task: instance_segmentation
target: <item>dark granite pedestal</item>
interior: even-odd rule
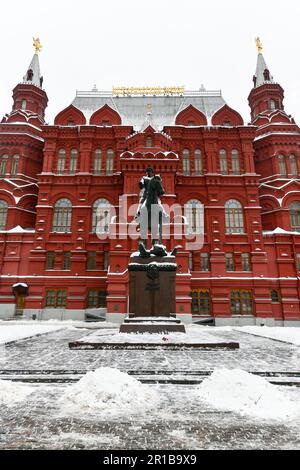
[[[129,316],[120,327],[120,333],[152,333],[185,332],[185,328],[179,319],[176,319],[176,298],[175,294],[176,280],[176,270],[177,268],[175,256],[170,255],[166,256],[157,256],[153,255],[146,257],[136,255],[132,255],[128,267],[130,279],[129,290]]]

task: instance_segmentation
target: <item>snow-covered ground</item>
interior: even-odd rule
[[[38,335],[56,331],[65,328],[64,326],[58,324],[54,325],[40,324],[42,323],[36,324],[31,323],[29,324],[13,324],[1,322],[0,325],[0,344],[5,344],[14,341],[35,336]]]
[[[234,327],[234,330],[243,332],[263,337],[277,340],[289,343],[296,345],[300,345],[300,327],[278,327],[256,326],[245,326],[243,327]]]
[[[66,321],[53,320],[43,321],[20,320],[12,321],[0,321],[0,344],[62,329],[71,329],[96,330],[95,332],[82,337],[81,340],[88,342],[92,340],[111,343],[124,342],[136,342],[138,337],[138,342],[145,343],[162,343],[167,342],[174,343],[178,343],[182,341],[186,343],[195,343],[202,340],[208,342],[221,342],[222,338],[218,340],[210,334],[212,333],[232,332],[238,331],[289,343],[296,345],[300,345],[300,327],[278,327],[256,326],[232,327],[228,326],[224,327],[217,327],[194,325],[186,327],[187,334],[181,333],[157,334],[126,334],[118,332],[120,326],[106,322],[92,322],[88,323],[81,321],[66,320]]]
[[[87,323],[82,321],[78,321],[68,320],[64,321],[54,320],[43,321],[29,320],[16,320],[8,321],[0,320],[0,344],[5,344],[10,342],[27,338],[63,329],[74,329],[95,330],[93,329],[101,330],[105,330],[109,328],[112,332],[116,329],[116,325],[108,322],[91,322]]]
[[[0,429],[5,429],[5,433],[0,433],[0,449],[69,449],[73,448],[106,449],[300,449],[300,388],[295,386],[279,386],[269,383],[289,371],[286,380],[292,381],[300,371],[299,328],[235,327],[214,328],[195,325],[187,329],[192,338],[211,336],[214,341],[239,341],[240,350],[186,350],[180,351],[158,350],[86,351],[70,350],[67,344],[89,335],[90,324],[79,322],[0,322],[0,338],[4,336],[4,331],[10,332],[11,341],[21,337],[22,341],[0,346]],[[99,334],[118,337],[118,328],[104,323],[93,325],[100,327]],[[161,384],[141,383],[140,380],[158,377],[168,381]],[[53,377],[76,381],[48,383],[35,380]],[[13,382],[13,380],[34,379],[34,383]],[[203,380],[201,384],[192,383],[196,378]],[[270,339],[269,335],[276,335],[277,342]]]

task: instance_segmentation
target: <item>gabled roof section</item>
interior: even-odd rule
[[[107,104],[101,107],[101,108],[94,112],[90,119],[89,123],[92,125],[98,125],[102,126],[105,121],[111,126],[114,125],[121,125],[122,123],[121,118],[118,112],[113,109]]]
[[[76,107],[72,104],[66,108],[59,113],[55,118],[54,123],[54,125],[60,125],[64,126],[71,125],[85,125],[86,123],[86,119],[83,113]]]
[[[215,113],[212,117],[211,121],[212,125],[229,126],[240,126],[244,125],[243,119],[239,113],[225,104],[225,105],[215,112]]]
[[[276,110],[270,113],[269,111],[263,112],[257,115],[253,121],[252,125],[256,125],[261,126],[265,124],[275,123],[290,124],[295,124],[294,119],[289,116],[282,110]]]
[[[200,110],[196,108],[191,104],[189,104],[186,108],[179,112],[176,117],[175,122],[176,125],[182,125],[187,126],[191,123],[193,123],[192,125],[198,126],[207,125],[207,119],[205,115]]]

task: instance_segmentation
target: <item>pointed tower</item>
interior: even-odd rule
[[[284,110],[283,104],[284,92],[282,88],[278,83],[274,82],[273,78],[262,54],[262,45],[260,39],[256,37],[256,45],[258,49],[258,53],[256,71],[253,77],[253,87],[248,98],[249,105],[251,109],[251,121],[253,122],[258,115],[262,113],[265,114],[270,114],[276,110]]]
[[[38,55],[40,51],[41,47],[39,39],[34,39],[33,44],[35,48],[35,52],[21,83],[16,86],[13,91],[13,104],[12,113],[21,110],[31,114],[37,115],[43,125],[44,122],[45,112],[48,101],[47,93],[42,89],[43,79],[40,72],[39,57]]]

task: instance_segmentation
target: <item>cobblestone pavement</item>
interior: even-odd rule
[[[152,410],[129,415],[119,412],[96,412],[73,416],[63,414],[58,405],[58,399],[69,384],[31,384],[36,389],[26,400],[12,407],[2,406],[0,416],[0,449],[173,449],[300,449],[300,420],[291,422],[266,421],[242,416],[236,413],[220,411],[199,403],[194,385],[151,385],[159,391],[160,400],[158,405],[154,405]],[[228,341],[239,341],[240,350],[186,351],[70,351],[67,344],[88,334],[86,329],[66,329],[13,343],[0,348],[0,370],[76,370],[85,371],[104,366],[115,367],[123,371],[155,370],[166,371],[179,371],[210,370],[222,367],[243,369],[249,371],[300,371],[300,348],[287,344],[234,331],[209,330],[210,334]],[[285,387],[292,398],[299,399],[300,387]]]

